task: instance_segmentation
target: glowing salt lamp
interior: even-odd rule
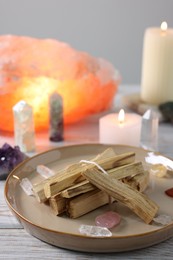
[[[0,122],[0,129],[6,131],[13,131],[13,122],[12,107],[21,100],[24,100],[33,107],[36,130],[41,130],[48,129],[49,121],[48,101],[51,94],[56,91],[62,96],[64,105],[64,123],[74,123],[91,114],[106,110],[111,106],[113,98],[117,90],[120,77],[115,75],[115,70],[111,64],[104,60],[95,58],[86,53],[76,51],[67,44],[55,40],[47,39],[44,40],[25,37],[6,35],[8,36],[0,36],[0,54],[1,58],[0,63],[0,118],[4,118]]]

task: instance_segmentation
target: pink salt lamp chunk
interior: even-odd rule
[[[120,222],[121,220],[121,216],[118,213],[111,211],[109,211],[105,213],[96,217],[95,222],[97,226],[104,227],[109,229],[115,227],[113,226],[117,226]]]
[[[65,43],[50,39],[38,39],[27,37],[7,35],[0,37],[0,118],[4,118],[0,122],[0,129],[6,131],[13,131],[13,124],[12,107],[22,99],[33,107],[36,130],[41,130],[48,129],[49,123],[48,98],[53,92],[57,92],[62,96],[64,105],[64,121],[66,124],[76,122],[91,114],[100,112],[108,109],[111,105],[119,83],[119,78],[113,66],[108,62],[102,59],[95,58],[86,53],[77,51]]]

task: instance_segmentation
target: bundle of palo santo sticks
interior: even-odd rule
[[[158,211],[158,205],[144,194],[142,193],[148,185],[149,181],[149,173],[145,171],[141,162],[135,162],[135,152],[130,152],[116,155],[111,147],[109,148],[102,153],[98,155],[90,161],[81,161],[71,165],[60,171],[53,176],[39,183],[34,185],[33,190],[36,197],[40,203],[48,201],[50,206],[55,214],[58,215],[65,213],[71,218],[77,218],[93,210],[110,202],[110,198],[114,201],[121,202],[129,208],[143,220],[147,223],[150,223],[153,219]]]

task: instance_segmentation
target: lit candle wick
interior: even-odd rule
[[[166,31],[168,27],[166,22],[164,22],[166,21],[162,22],[161,26],[161,30],[165,32]]]
[[[123,124],[125,120],[125,113],[123,109],[121,109],[118,115],[118,120],[119,124]]]

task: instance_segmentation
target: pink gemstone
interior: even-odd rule
[[[111,228],[119,224],[121,220],[121,216],[118,213],[110,211],[108,212],[107,212],[103,214],[96,217],[95,221],[96,225],[102,227]]]

